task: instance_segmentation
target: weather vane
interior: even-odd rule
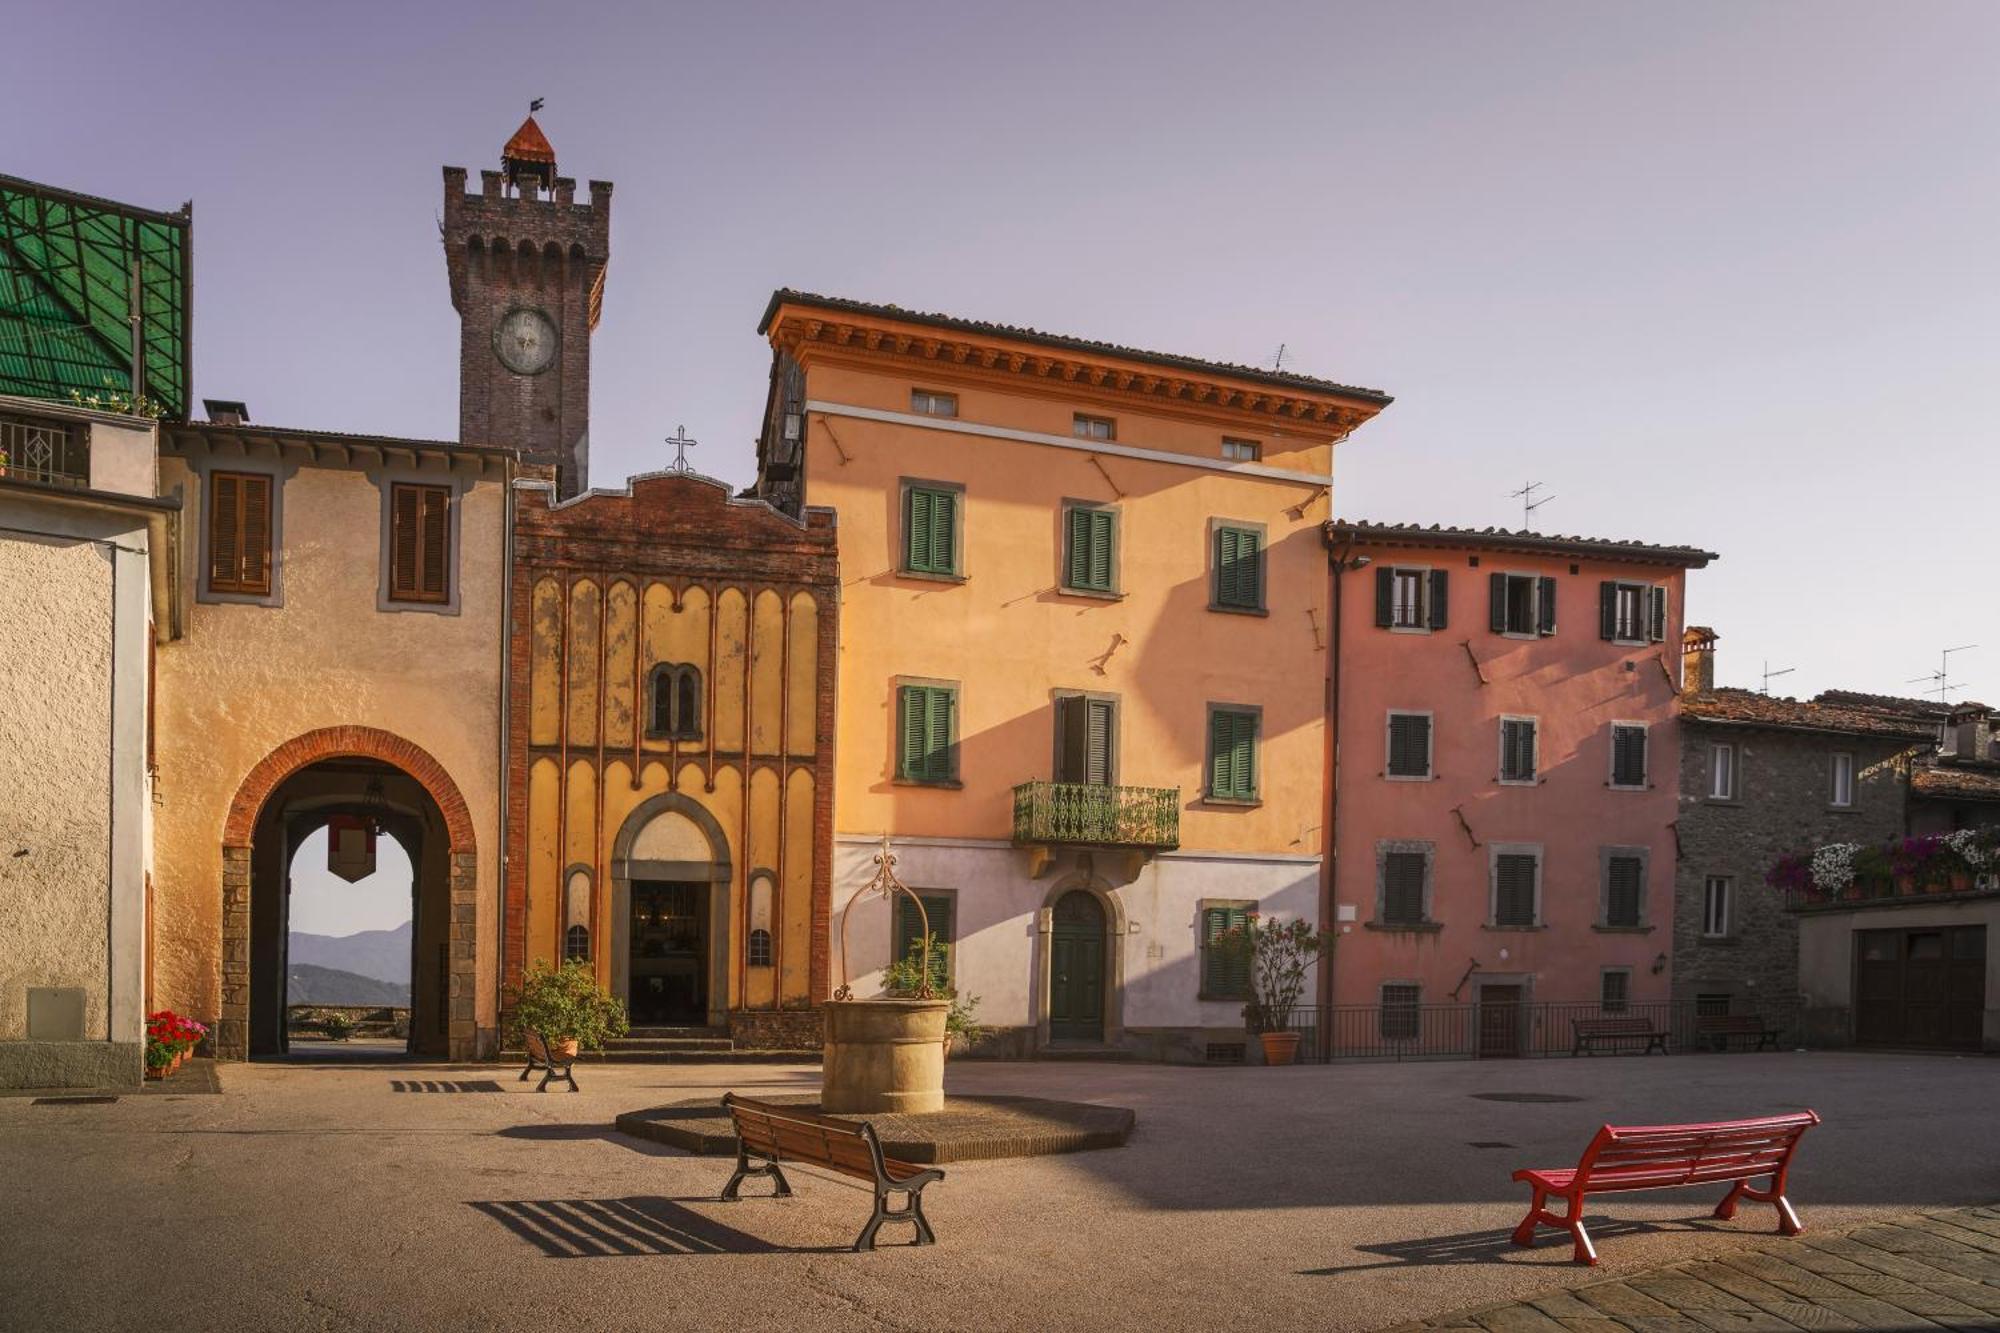
[[[530,115],[540,111],[544,104],[544,98],[537,97],[531,100],[530,107]]]
[[[677,447],[677,456],[671,466],[671,470],[680,473],[689,473],[692,469],[685,456],[685,449],[698,445],[698,441],[686,436],[684,425],[677,427],[676,436],[666,438],[665,442]]]

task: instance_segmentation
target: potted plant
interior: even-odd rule
[[[355,1029],[355,1023],[347,1013],[336,1011],[329,1011],[320,1020],[320,1029],[329,1041],[343,1042],[349,1039]]]
[[[945,1056],[949,1057],[956,1042],[962,1050],[977,1043],[985,1036],[985,1027],[975,1019],[981,997],[971,994],[962,994],[954,988],[937,984],[947,973],[947,952],[944,943],[932,939],[932,962],[933,994],[949,1000],[944,1041]],[[890,964],[883,973],[883,993],[895,998],[914,998],[920,992],[923,973],[921,959],[923,940],[912,940],[907,957]]]
[[[580,1049],[601,1049],[608,1038],[624,1035],[630,1029],[623,1002],[610,995],[599,983],[589,963],[570,959],[556,968],[539,959],[530,966],[513,1001],[514,1027],[524,1041],[530,1032],[548,1043],[558,1057],[572,1060]]]
[[[191,1057],[195,1046],[207,1033],[207,1026],[167,1010],[162,1010],[147,1016],[145,1063],[145,1076],[149,1079],[163,1079],[174,1072]]]
[[[1210,946],[1249,963],[1251,998],[1244,1008],[1247,1029],[1259,1037],[1267,1065],[1288,1065],[1295,1061],[1300,1035],[1290,1027],[1291,1016],[1304,991],[1307,970],[1319,961],[1330,941],[1304,919],[1281,921],[1250,912],[1245,924],[1220,933]]]

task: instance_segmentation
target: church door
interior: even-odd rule
[[[631,884],[631,903],[628,1012],[634,1026],[684,1026],[705,1024],[708,1012],[707,931],[709,885],[699,883],[640,881]]]

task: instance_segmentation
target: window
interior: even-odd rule
[[[1406,630],[1437,630],[1446,628],[1448,607],[1448,571],[1417,568],[1383,567],[1376,571],[1376,624],[1381,627]]]
[[[272,543],[272,477],[262,474],[215,471],[208,475],[209,590],[213,592],[264,595],[271,593]]]
[[[1380,920],[1384,924],[1423,924],[1426,920],[1424,893],[1429,857],[1422,851],[1389,851],[1383,855]]]
[[[1605,860],[1604,924],[1610,927],[1633,928],[1642,926],[1645,870],[1645,859],[1629,854],[1611,854]]]
[[[1383,983],[1380,993],[1381,1001],[1379,1028],[1382,1039],[1386,1041],[1406,1041],[1418,1038],[1421,1025],[1421,989],[1419,985],[1408,983]]]
[[[1394,778],[1429,778],[1432,774],[1431,717],[1428,713],[1391,711],[1387,717],[1387,776]]]
[[[1647,784],[1647,727],[1643,724],[1613,723],[1611,729],[1611,768],[1610,785],[1616,788],[1644,788]]]
[[[1530,927],[1538,924],[1537,907],[1539,868],[1539,854],[1534,852],[1500,852],[1495,855],[1493,865],[1493,925],[1507,927]]]
[[[1248,998],[1250,994],[1250,961],[1246,952],[1239,949],[1218,947],[1218,941],[1226,932],[1247,927],[1250,903],[1213,903],[1202,906],[1202,962],[1200,999],[1229,999]]]
[[[1518,574],[1494,573],[1489,576],[1490,627],[1495,633],[1548,636],[1555,632],[1556,579],[1552,577]]]
[[[572,925],[565,931],[564,956],[566,961],[589,961],[590,955],[589,929],[582,925]]]
[[[1055,778],[1056,782],[1095,785],[1115,784],[1117,731],[1115,699],[1076,695],[1058,698],[1055,702],[1057,724]]]
[[[1696,1017],[1707,1017],[1727,1015],[1730,1011],[1731,997],[1727,994],[1704,993],[1696,995]]]
[[[391,521],[390,550],[391,568],[389,596],[390,600],[439,603],[450,602],[450,487],[396,483],[391,485],[390,506]]]
[[[895,900],[893,955],[897,961],[914,960],[920,948],[926,918],[931,932],[930,984],[938,992],[949,990],[951,982],[955,935],[955,894],[918,891],[923,910],[921,915],[908,895],[897,894]]]
[[[1247,526],[1223,524],[1214,527],[1212,552],[1213,578],[1211,593],[1213,607],[1237,610],[1264,610],[1264,586],[1262,552],[1263,533],[1261,529]]]
[[[1538,720],[1531,717],[1502,717],[1500,724],[1500,760],[1499,781],[1507,783],[1536,783],[1538,770]]]
[[[1222,441],[1222,457],[1229,461],[1244,461],[1255,462],[1261,460],[1261,444],[1256,441],[1224,437]]]
[[[958,780],[957,731],[957,687],[948,685],[906,684],[898,688],[898,779],[915,782],[948,783]]]
[[[954,394],[916,389],[911,392],[911,413],[937,417],[952,418],[958,416],[958,400]]]
[[[746,962],[749,967],[772,967],[772,938],[769,930],[759,928],[751,930],[747,939]]]
[[[960,573],[959,549],[961,489],[955,487],[910,482],[904,484],[903,528],[903,571],[931,575],[954,576]]]
[[[1829,803],[1835,807],[1851,807],[1854,803],[1854,756],[1850,753],[1838,752],[1831,755]]]
[[[1211,705],[1209,719],[1208,799],[1252,802],[1258,798],[1256,748],[1260,719],[1259,710]]]
[[[1631,973],[1626,969],[1606,969],[1601,974],[1601,1011],[1608,1014],[1626,1012],[1629,1006]]]
[[[1736,793],[1736,750],[1734,744],[1716,743],[1709,746],[1709,798],[1713,800],[1734,800]]]
[[[1112,419],[1078,413],[1073,416],[1073,434],[1078,438],[1108,441],[1116,440],[1115,423]]]
[[[1665,586],[1607,581],[1600,583],[1600,637],[1606,640],[1623,643],[1663,642],[1666,636],[1667,590]]]
[[[665,663],[653,666],[650,676],[651,694],[649,704],[648,736],[664,739],[699,740],[703,733],[701,706],[701,676],[698,668],[692,665]]]
[[[1703,898],[1702,935],[1709,938],[1721,938],[1730,934],[1730,904],[1732,880],[1724,876],[1710,876],[1705,879]]]
[[[1066,508],[1064,521],[1065,541],[1063,584],[1067,589],[1111,594],[1117,590],[1116,539],[1116,510],[1082,502],[1070,502]]]

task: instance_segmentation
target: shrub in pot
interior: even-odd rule
[[[1243,1009],[1248,1030],[1259,1037],[1267,1064],[1291,1064],[1295,1059],[1300,1034],[1291,1028],[1292,1016],[1304,992],[1306,975],[1331,942],[1304,919],[1281,921],[1250,912],[1245,924],[1221,932],[1210,946],[1247,963],[1252,998]]]
[[[536,1034],[556,1049],[552,1053],[571,1059],[579,1049],[601,1049],[608,1038],[624,1035],[630,1028],[624,1004],[600,985],[589,963],[570,959],[556,968],[539,959],[530,966],[513,1000],[514,1025],[517,1035]]]

